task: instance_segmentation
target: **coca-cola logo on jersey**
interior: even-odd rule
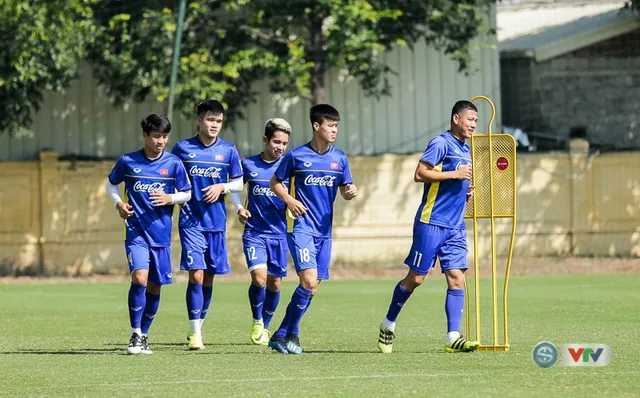
[[[318,176],[308,175],[304,180],[304,184],[308,186],[310,185],[317,186],[322,186],[333,187],[336,176]]]
[[[253,195],[262,196],[266,196],[268,197],[275,196],[275,193],[268,187],[261,187],[257,185],[255,185],[252,191]]]
[[[147,183],[143,183],[139,181],[137,181],[134,185],[134,191],[139,192],[145,192],[149,193],[158,192],[164,192],[164,187],[168,184],[159,182]]]
[[[222,168],[216,167],[201,168],[195,165],[190,168],[190,175],[195,176],[204,177],[217,178],[221,178]]]

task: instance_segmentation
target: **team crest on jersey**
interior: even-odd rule
[[[305,162],[302,164],[306,167],[308,167],[312,166],[312,163],[311,162]]]
[[[196,156],[196,154],[194,153],[189,153],[188,156],[190,158],[195,158]]]
[[[167,169],[161,169],[159,173],[161,174],[159,175],[167,176],[169,174],[169,170]]]
[[[334,162],[330,164],[330,166],[332,170],[335,170],[339,169],[339,164]]]
[[[215,155],[215,160],[221,161],[224,160],[224,155]]]
[[[258,172],[252,172],[251,171],[250,176],[254,177],[258,176]]]
[[[141,169],[139,168],[135,168],[132,170],[136,173],[140,173],[141,171]]]

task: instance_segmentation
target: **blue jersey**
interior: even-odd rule
[[[183,165],[177,157],[164,151],[159,158],[151,160],[144,156],[142,150],[120,156],[108,177],[110,184],[116,185],[125,182],[125,201],[131,205],[134,214],[125,221],[126,227],[126,240],[131,241],[142,236],[150,246],[159,247],[165,247],[170,246],[171,241],[173,205],[160,206],[153,206],[149,196],[152,192],[159,191],[169,194],[179,191],[187,191],[192,188]]]
[[[283,158],[271,163],[264,162],[259,154],[242,160],[242,164],[244,175],[244,182],[248,184],[247,205],[247,209],[253,214],[248,220],[245,226],[245,231],[254,232],[258,234],[277,235],[286,235],[286,206],[284,202],[276,196],[270,188],[270,180]],[[288,184],[287,180],[284,184]]]
[[[470,184],[470,180],[446,180],[441,182],[425,183],[421,202],[414,221],[445,227],[457,229],[465,229],[464,218],[467,191]],[[433,170],[440,172],[454,171],[462,165],[471,164],[470,148],[468,144],[461,142],[452,135],[450,131],[446,131],[431,140],[420,160],[433,166]]]
[[[308,143],[289,151],[285,154],[275,174],[280,181],[291,180],[289,189],[291,196],[298,200],[308,209],[306,214],[294,220],[287,215],[287,232],[298,232],[317,237],[331,237],[333,216],[333,205],[340,185],[344,185],[352,183],[348,159],[345,153],[330,145],[328,151],[323,154],[317,153]]]
[[[235,145],[219,138],[210,146],[204,146],[196,136],[176,143],[172,151],[183,163],[190,177],[193,186],[191,200],[182,207],[179,224],[180,228],[193,228],[204,231],[224,231],[226,227],[226,214],[225,195],[221,194],[218,200],[213,203],[207,203],[202,199],[205,193],[202,189],[214,184],[226,183],[233,179],[239,178],[243,175],[238,152]]]

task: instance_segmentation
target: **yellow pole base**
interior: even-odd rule
[[[508,345],[485,346],[484,346],[482,344],[478,349],[478,351],[505,351],[503,352],[509,351],[510,346]]]

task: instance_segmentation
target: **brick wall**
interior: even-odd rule
[[[550,125],[558,134],[568,138],[571,127],[585,127],[588,140],[595,144],[600,144],[606,147],[640,148],[640,61],[640,30],[577,50],[569,54],[538,64],[535,71],[537,92],[542,116],[541,122]]]
[[[560,138],[560,143],[567,143],[572,128],[586,128],[586,138],[593,146],[610,149],[623,148],[640,149],[640,73],[640,29],[633,32],[575,51],[548,61],[537,63],[531,62],[526,70],[521,70],[523,66],[505,58],[501,60],[503,87],[509,89],[509,93],[503,92],[503,106],[510,111],[505,113],[505,123],[533,131],[549,134]],[[531,74],[533,82],[526,78],[527,73]]]

